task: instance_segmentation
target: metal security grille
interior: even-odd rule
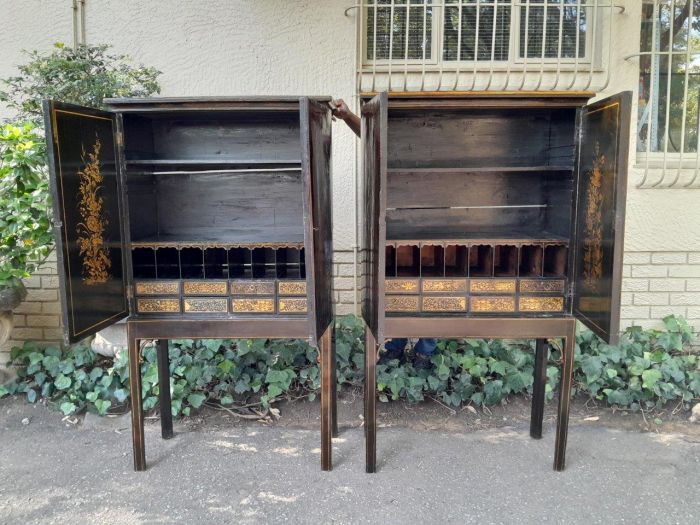
[[[642,188],[700,188],[700,158],[698,154],[700,134],[700,116],[698,112],[700,101],[700,0],[645,0],[642,9],[642,22],[640,48],[639,58],[640,64],[639,108],[637,128],[637,160],[644,168],[644,174],[638,186]]]
[[[358,76],[360,91],[403,91],[540,90],[604,90],[609,81],[610,38],[613,25],[612,14],[623,10],[607,0],[367,0],[356,4],[359,43]]]

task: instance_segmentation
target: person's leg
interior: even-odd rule
[[[394,338],[386,342],[384,346],[385,351],[380,354],[379,363],[385,363],[391,360],[397,359],[402,362],[404,358],[404,352],[408,342],[407,338]]]
[[[420,354],[424,356],[431,356],[434,354],[437,344],[438,340],[431,338],[420,338],[416,343],[414,347],[414,351],[416,354]]]

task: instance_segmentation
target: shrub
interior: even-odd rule
[[[30,276],[48,255],[52,241],[52,230],[49,216],[48,181],[45,165],[45,148],[43,139],[32,124],[16,125],[7,124],[0,128],[0,288],[17,286],[20,279]]]
[[[35,50],[28,53],[29,61],[25,64],[18,67],[19,75],[2,80],[0,84],[5,86],[0,90],[0,99],[16,112],[19,120],[31,121],[38,126],[42,125],[42,99],[49,99],[98,108],[103,107],[103,99],[110,97],[144,97],[161,92],[157,77],[162,73],[155,68],[133,64],[129,56],[109,53],[110,45],[82,45],[74,49],[57,42],[51,51],[46,53]]]
[[[207,403],[235,409],[257,407],[259,416],[278,400],[305,397],[314,400],[321,383],[316,351],[303,342],[278,340],[172,340],[169,348],[173,416],[185,415]],[[684,350],[691,337],[691,330],[682,318],[666,317],[664,331],[628,329],[619,346],[605,345],[589,331],[578,334],[574,373],[577,389],[593,399],[633,410],[658,407],[668,402],[687,403],[700,396],[699,357]],[[403,399],[413,402],[433,398],[449,406],[457,407],[463,404],[490,405],[501,403],[510,395],[531,392],[534,360],[532,343],[476,340],[441,340],[429,369],[417,369],[410,363],[401,364],[396,360],[376,366],[380,401]],[[125,352],[114,362],[94,355],[88,348],[77,347],[66,350],[55,348],[41,350],[32,342],[15,349],[11,355],[20,376],[16,382],[0,391],[0,397],[8,393],[23,393],[31,403],[43,397],[68,415],[85,409],[103,414],[124,404],[128,397],[128,370]],[[338,319],[336,330],[337,374],[340,385],[360,385],[363,377],[363,325],[354,315]],[[144,408],[148,411],[157,405],[159,391],[155,347],[146,347],[142,368]],[[558,385],[560,352],[554,347],[547,370],[546,399],[551,400]]]

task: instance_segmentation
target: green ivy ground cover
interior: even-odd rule
[[[315,398],[321,384],[316,350],[298,341],[268,340],[172,340],[170,344],[172,409],[173,416],[188,415],[206,402],[225,407],[258,407],[265,412],[274,401],[302,397]],[[669,316],[662,331],[629,328],[618,346],[606,345],[588,330],[577,335],[575,366],[575,387],[581,394],[605,403],[633,410],[658,408],[671,401],[688,406],[700,397],[700,358],[688,350],[693,332],[682,318]],[[425,369],[395,360],[376,366],[380,401],[404,399],[413,402],[434,398],[449,406],[498,404],[508,396],[532,392],[535,342],[468,340],[444,340],[439,342],[431,367]],[[0,387],[0,395],[23,394],[31,404],[43,398],[68,415],[87,410],[103,414],[125,408],[129,399],[127,355],[124,351],[115,361],[95,355],[87,346],[40,349],[35,343],[26,343],[23,347],[12,349],[12,362],[18,372],[18,380],[6,387]],[[353,315],[339,318],[336,328],[337,376],[340,385],[361,385],[363,377],[363,326]],[[142,368],[144,409],[155,409],[159,390],[155,347],[145,347]],[[548,363],[546,397],[551,401],[559,381],[559,351],[555,343]]]

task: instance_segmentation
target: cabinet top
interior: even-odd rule
[[[304,97],[298,96],[239,96],[235,97],[225,96],[213,96],[211,97],[159,97],[137,98],[108,98],[103,101],[113,111],[125,112],[136,111],[140,112],[155,111],[185,111],[218,110],[248,110],[291,111],[298,110],[300,101]],[[312,96],[307,98],[320,102],[330,102],[333,98],[326,96]]]
[[[473,91],[469,92],[457,91],[436,91],[431,92],[388,92],[388,103],[390,109],[423,109],[498,108],[579,107],[587,104],[590,98],[594,97],[596,93],[585,91]],[[366,102],[379,93],[368,92],[360,95],[362,100]]]

